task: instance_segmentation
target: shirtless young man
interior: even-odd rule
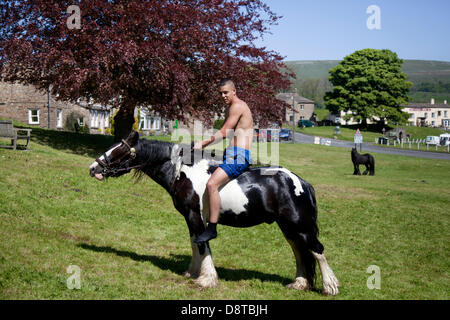
[[[208,241],[217,237],[216,226],[219,218],[220,202],[219,188],[245,171],[250,166],[250,150],[253,137],[253,120],[251,112],[247,104],[237,97],[234,83],[229,79],[223,79],[219,85],[221,96],[228,107],[226,111],[226,118],[223,127],[210,138],[196,143],[193,149],[202,149],[211,144],[215,144],[227,136],[227,130],[233,130],[233,137],[228,137],[230,140],[230,144],[225,151],[224,156],[224,162],[214,172],[209,179],[206,186],[209,197],[209,223],[205,231],[193,241],[199,244]]]

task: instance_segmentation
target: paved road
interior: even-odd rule
[[[404,149],[400,149],[384,147],[381,147],[367,143],[362,143],[362,153],[367,152],[373,152],[389,154],[398,155],[426,158],[436,159],[443,160],[450,160],[450,153],[427,152],[423,151],[419,151],[406,148]],[[295,135],[296,143],[314,144],[315,137],[308,135],[296,132]],[[320,139],[330,140],[332,146],[347,148],[351,149],[356,145],[350,141],[337,140],[325,138]],[[358,150],[359,153],[359,147]]]

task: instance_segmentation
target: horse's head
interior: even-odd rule
[[[101,156],[96,159],[89,167],[91,176],[97,178],[98,180],[102,180],[107,177],[117,177],[129,172],[133,169],[133,161],[136,157],[136,151],[135,147],[139,138],[139,134],[133,130],[127,138],[122,140],[122,142],[114,145]]]

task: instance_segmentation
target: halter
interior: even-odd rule
[[[113,162],[112,163],[109,157],[105,152],[103,155],[104,161],[101,160],[99,156],[95,161],[103,167],[102,175],[106,176],[117,175],[117,174],[125,171],[129,172],[133,169],[141,168],[146,164],[133,166],[129,167],[129,161],[135,159],[136,155],[136,150],[132,147],[123,139],[122,140],[123,145],[127,146],[128,150],[125,154]],[[122,159],[129,155],[130,155],[129,159],[122,161]]]

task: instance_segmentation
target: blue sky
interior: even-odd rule
[[[274,26],[269,29],[272,34],[266,34],[262,40],[258,40],[256,44],[278,52],[286,61],[299,60],[339,60],[357,50],[366,48],[389,49],[397,53],[400,58],[407,59],[450,61],[450,0],[296,0],[263,0],[275,13],[284,17]],[[377,30],[368,30],[366,23],[371,14],[366,13],[367,8],[372,5],[380,7],[381,29]]]

